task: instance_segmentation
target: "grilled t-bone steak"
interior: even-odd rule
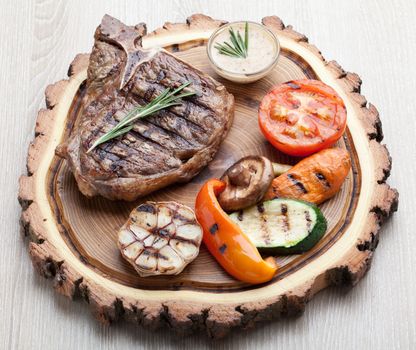
[[[164,50],[144,50],[141,46],[141,38],[146,32],[146,25],[127,26],[106,14],[95,34],[95,43],[90,57],[86,87],[86,93],[81,103],[79,120],[69,139],[57,148],[57,154],[66,158],[82,193],[89,197],[101,195],[109,199],[133,200],[176,182],[187,182],[211,161],[228,132],[232,122],[234,110],[234,99],[224,86],[207,75]],[[161,111],[135,122],[134,128],[126,134],[100,145],[89,153],[86,152],[100,136],[107,132],[130,111],[136,106],[148,103],[168,87],[175,88],[187,82],[191,83],[187,89],[195,91],[196,95],[184,99],[182,104]]]

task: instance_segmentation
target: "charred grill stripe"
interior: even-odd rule
[[[212,109],[212,108],[208,107],[204,107],[202,104],[198,104],[196,101],[195,97],[192,101],[190,100],[186,100],[188,107],[189,105],[189,110],[193,109],[197,109],[201,111],[206,113],[206,114],[205,118],[210,117],[214,119],[215,120],[216,115]],[[197,125],[205,131],[205,127],[197,122],[195,118],[190,118],[191,113],[187,113],[185,118],[196,125]],[[182,115],[177,112],[176,113],[176,108],[178,108],[178,106],[174,106],[169,110],[173,113],[174,113],[179,116]]]
[[[288,208],[286,204],[281,204],[281,213],[283,216],[283,228],[285,232],[291,231],[290,230],[290,224],[289,219],[287,214],[288,212]]]
[[[105,97],[106,99],[108,92],[105,88],[90,104],[85,107],[86,113],[81,122],[81,124],[85,122],[91,123],[100,115],[102,111],[107,111],[105,117],[101,120],[101,125],[91,131],[90,137],[92,136],[93,139],[100,136],[106,132],[102,130],[110,124],[114,127],[118,122],[114,117],[116,112],[125,108],[126,103],[126,99],[124,97],[121,106],[117,105],[117,98],[120,98],[120,96],[111,96],[111,101],[106,101]],[[100,109],[93,108],[93,113],[88,113],[88,108],[96,101],[101,101],[102,97],[104,101]],[[113,106],[113,108],[109,109],[109,106]]]
[[[126,163],[138,167],[142,169],[147,168],[151,168],[153,164],[150,159],[146,159],[145,157],[141,157],[140,159],[143,163],[135,161],[137,160],[129,154],[129,156],[123,159],[121,159],[110,150],[102,149],[104,148],[99,148],[99,152],[105,152],[105,155],[101,155],[100,161],[101,160],[107,157],[110,159],[115,156],[119,159],[112,159],[113,163],[111,165],[112,171],[116,171],[117,167],[122,167]],[[137,149],[128,148],[131,153],[138,155],[140,154]],[[110,142],[111,143],[104,147],[109,148],[114,145]],[[121,146],[128,147],[121,143],[117,143],[117,146]],[[102,168],[104,169],[103,165],[104,163],[100,162]],[[120,179],[122,176],[120,173],[119,175]],[[143,170],[142,173],[146,173]]]
[[[217,223],[216,223],[214,224],[213,224],[209,230],[212,235],[215,235],[219,228]]]
[[[192,79],[186,79],[188,78],[180,79],[173,79],[175,78],[168,79],[168,83],[164,84],[162,82],[152,83],[146,80],[146,77],[141,77],[136,81],[140,81],[142,87],[144,88],[141,92],[141,96],[139,95],[138,97],[144,99],[147,103],[159,94],[166,88],[170,88],[175,85],[175,83],[179,86],[187,81],[191,81],[191,86],[198,87],[198,84],[194,81],[192,85]],[[184,102],[196,108],[209,111],[211,115],[215,116],[216,114],[213,107],[203,102],[197,97],[188,97]],[[150,89],[154,89],[153,92],[155,96],[144,96]],[[207,94],[201,94],[207,98],[208,100],[210,96]],[[212,90],[215,90],[216,86],[211,86]],[[170,76],[173,72],[169,72]],[[198,89],[195,89],[197,93],[198,93]],[[207,89],[208,91],[211,89]],[[202,127],[201,125],[198,126]]]
[[[203,128],[183,117],[173,113],[167,109],[166,110],[162,110],[151,116],[147,118],[151,122],[156,125],[160,125],[187,140],[184,136],[179,133],[184,128],[194,137],[198,139],[206,139],[206,130]],[[168,125],[161,125],[162,122],[166,122]],[[172,126],[172,122],[174,125]],[[177,128],[180,127],[181,129]]]
[[[150,251],[145,249],[133,260],[136,262],[140,255],[143,255],[148,258],[147,259],[148,261],[149,257],[155,256],[155,254],[151,252]],[[141,264],[137,264],[137,266],[141,266],[139,267],[145,270],[151,270],[152,268],[152,267],[145,265]]]
[[[188,103],[171,107],[169,111],[174,114],[182,117],[200,127],[201,129],[206,130],[206,123],[207,119],[216,120],[215,115],[209,110],[201,108],[203,107],[196,106],[189,101],[186,102]],[[205,123],[199,123],[202,119]],[[185,110],[182,109],[185,105]],[[210,127],[207,128],[210,129]]]
[[[208,113],[207,110],[202,107],[197,107],[189,101],[189,99],[184,100],[182,105],[178,106],[174,106],[162,112],[166,113],[172,117],[170,118],[176,117],[181,119],[185,121],[198,130],[196,130],[196,136],[200,135],[205,135],[207,132],[205,125],[207,118],[212,118],[214,121],[216,116],[210,109]],[[149,100],[143,99],[143,96],[133,96],[134,100],[140,105],[148,104],[153,98]],[[159,126],[167,131],[176,131],[174,130],[168,129],[158,124],[157,120],[152,123],[156,126]],[[192,113],[189,112],[192,110],[197,110],[195,114],[199,117],[199,119],[192,117]],[[145,119],[148,121],[153,118],[149,117]],[[161,115],[158,111],[155,116]],[[185,105],[185,109],[183,112],[182,109]],[[204,119],[205,123],[201,123]]]
[[[260,223],[262,235],[264,242],[267,244],[271,242],[271,233],[267,224],[267,216],[264,214],[265,210],[263,204],[259,204],[257,207],[258,210],[260,214]]]
[[[156,209],[152,204],[146,203],[137,207],[136,211],[140,212],[144,212],[154,214],[156,213]]]
[[[220,246],[219,249],[220,253],[223,254],[224,254],[227,248],[227,246],[228,245],[224,244]]]
[[[293,174],[287,174],[288,179],[291,180],[292,183],[299,188],[299,190],[303,192],[304,194],[308,193],[304,185],[301,181],[297,180]]]
[[[146,144],[150,144],[153,147],[159,150],[164,153],[164,152],[169,151],[167,152],[171,153],[169,149],[168,149],[164,146],[154,140],[151,139],[145,136],[141,133],[133,129],[131,130],[130,130],[128,134],[131,136],[135,137],[135,139],[141,142],[146,142]],[[138,150],[134,150],[138,153],[139,153]]]
[[[164,61],[163,64],[152,65],[148,63],[143,63],[139,69],[142,74],[138,74],[136,79],[143,81],[147,84],[151,85],[154,80],[150,78],[149,73],[154,76],[156,71],[163,71],[169,79],[168,78],[166,84],[161,83],[160,85],[164,87],[169,87],[169,83],[174,86],[179,86],[187,81],[191,82],[192,86],[199,88],[201,91],[201,95],[205,96],[208,98],[213,95],[217,85],[211,80],[196,73],[193,68],[186,63],[182,62],[178,62],[174,56],[168,54],[164,56],[165,63]]]
[[[184,100],[183,106],[184,105],[185,107],[187,112],[183,113],[180,113],[175,110],[175,107],[178,107],[174,106],[166,110],[167,111],[171,114],[177,117],[185,120],[196,127],[201,129],[201,131],[206,132],[207,132],[204,126],[204,125],[198,123],[195,119],[195,118],[190,119],[190,112],[192,104],[189,100]],[[142,103],[149,103],[150,101],[139,99],[138,100],[138,101],[142,101]]]
[[[206,132],[206,130],[202,127],[195,123],[191,120],[187,119],[182,115],[175,113],[170,109],[163,109],[158,112],[154,114],[154,117],[150,116],[152,117],[146,118],[152,120],[152,123],[158,122],[160,119],[161,121],[160,117],[166,117],[170,119],[168,120],[177,120],[184,125],[190,130],[195,130],[196,133],[200,133],[202,134]],[[173,129],[169,131],[176,131],[176,129]],[[155,124],[158,125],[160,124]]]
[[[183,224],[180,226],[184,225],[191,224],[196,224],[196,219],[190,220],[177,212],[175,212],[173,216],[173,220],[174,219],[180,220]]]
[[[279,197],[278,190],[276,187],[273,187],[272,190],[273,194],[273,198],[271,199],[275,199]]]
[[[168,257],[167,257],[159,252],[157,258],[160,259],[165,260],[165,261],[169,260]]]
[[[98,146],[98,150],[97,152],[99,155],[99,160],[102,160],[106,158],[110,159],[113,163],[112,162],[111,167],[118,166],[120,166],[121,162],[123,161],[129,164],[135,165],[138,166],[143,165],[136,162],[133,158],[129,157],[128,159],[121,159],[116,155],[109,149],[108,149],[110,145],[107,145],[106,149],[103,147]],[[105,163],[101,163],[101,165],[104,169],[103,164]],[[117,159],[113,158],[117,156]]]
[[[199,132],[207,132],[207,131],[204,126],[199,124],[194,120],[192,120],[188,118],[190,114],[189,109],[190,111],[190,103],[183,103],[185,106],[187,112],[183,114],[180,114],[176,112],[175,111],[173,108],[167,109],[165,111],[175,116],[176,117],[183,119],[196,128],[197,128],[201,131]]]
[[[153,122],[151,121],[152,117],[146,118],[147,123],[152,125],[154,127],[162,130],[170,136],[172,136],[169,138],[175,140],[177,137],[181,142],[194,147],[199,147],[203,146],[199,143],[193,142],[194,143],[189,142],[196,136],[205,135],[206,130],[199,125],[194,122],[179,115],[171,111],[164,110],[159,112],[153,119]],[[181,120],[186,123],[181,125],[194,137],[188,139],[178,133],[176,128],[172,127],[168,128],[164,127],[157,119],[159,117],[164,115],[167,116],[171,121],[176,119]],[[129,133],[131,134],[135,132],[140,135],[145,139],[165,149],[170,150],[161,143],[157,142],[156,140],[152,139],[133,129]],[[116,119],[114,114],[109,114],[108,118],[108,122],[111,126],[115,126],[119,122],[120,116]],[[94,138],[102,135],[106,132],[103,129],[108,127],[108,125],[104,123],[101,128],[98,128]],[[152,98],[148,99],[133,99],[139,105],[144,105],[152,100]],[[134,103],[131,109],[137,107]],[[197,129],[192,132],[192,128]]]
[[[174,240],[181,242],[185,242],[189,243],[196,244],[196,242],[194,240],[178,236],[177,237],[175,232],[175,236],[170,238],[169,241],[172,239],[176,239]]]
[[[139,135],[146,140],[152,143],[152,142],[158,144],[161,148],[165,148],[166,150],[170,152],[171,150],[169,149],[164,145],[160,142],[147,136],[143,133],[133,128],[128,132],[131,134],[137,134]]]
[[[325,187],[330,188],[331,186],[327,179],[326,178],[322,173],[318,172],[316,172],[315,175],[316,177]]]
[[[107,158],[113,162],[117,162],[121,160],[120,156],[112,152],[112,151],[110,148],[110,144],[105,144],[100,147],[99,148],[96,153],[98,156],[99,160],[103,160],[103,159]]]
[[[109,142],[109,148],[111,145],[120,147],[125,149],[129,152],[128,157],[123,159],[126,162],[137,166],[143,168],[146,166],[150,167],[154,165],[155,161],[159,159],[164,159],[165,162],[169,159],[176,161],[176,166],[174,167],[172,163],[165,169],[170,169],[175,168],[179,166],[179,160],[170,152],[167,149],[160,146],[156,143],[150,140],[146,142],[146,139],[144,138],[138,133],[130,131],[129,134],[131,136],[141,143],[144,143],[152,148],[149,153],[142,151],[140,147],[134,148],[135,147],[130,147],[121,141]],[[140,160],[144,162],[144,164],[136,161],[132,155],[138,155]]]
[[[310,231],[310,230],[312,222],[309,211],[304,210],[306,211],[304,211],[306,221],[307,223],[307,227],[309,233]]]
[[[135,136],[136,139],[147,143],[147,144],[151,144],[157,145],[160,149],[161,152],[165,152],[170,155],[168,156],[175,157],[175,156],[172,151],[174,150],[173,149],[166,147],[163,143],[159,142],[144,135],[140,132],[134,129],[133,129],[129,131],[129,133],[130,135]]]
[[[240,221],[244,220],[243,219],[243,210],[240,210],[238,213],[237,219]]]
[[[157,112],[151,116],[146,117],[146,122],[163,129],[168,132],[172,133],[176,136],[178,136],[185,140],[189,142],[192,141],[180,134],[177,132],[179,131],[177,125],[171,126],[172,122],[176,121],[189,132],[191,133],[193,138],[197,138],[199,140],[201,137],[206,139],[206,132],[205,128],[189,118],[185,118],[185,116],[174,112],[171,108],[162,110]],[[140,105],[144,105],[150,102],[154,98],[147,99],[143,99],[143,97],[135,97],[134,100]],[[182,105],[188,105],[188,100],[184,100]],[[198,142],[197,144],[199,147],[200,145]],[[161,118],[165,117],[165,119]]]
[[[191,146],[193,146],[190,142],[181,136],[167,129],[162,126],[155,124],[148,120],[144,121],[144,120],[139,123],[143,125],[147,125],[154,128],[152,132],[163,134],[161,135],[166,134],[170,141],[174,143],[178,143],[175,138],[179,139],[180,143],[185,144]],[[150,139],[149,137],[144,135],[144,134],[133,129],[135,132],[139,133],[143,137],[159,144],[160,144],[158,141]],[[165,148],[167,147],[163,146],[161,146]]]
[[[144,94],[143,99],[149,102],[152,100],[153,100],[154,97],[151,96],[155,95],[156,89],[155,87],[151,87],[147,89]]]
[[[112,129],[108,127],[108,123],[109,124],[113,127],[117,124],[117,120],[111,119],[107,120],[108,118],[107,119],[106,117],[106,122],[104,122],[96,128],[92,130],[88,138],[87,142],[87,146],[88,148],[92,146],[92,145],[96,140],[97,139],[103,135],[109,130]],[[109,129],[106,131],[107,128]]]

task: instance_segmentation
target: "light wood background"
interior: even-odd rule
[[[416,349],[416,242],[414,200],[416,196],[416,115],[415,111],[416,91],[416,2],[411,0],[321,0],[317,1],[249,0],[170,1],[166,0],[131,1],[75,0],[71,1],[35,0],[1,0],[0,13],[0,156],[3,172],[0,178],[0,213],[2,248],[0,255],[0,349],[119,349],[166,348],[191,349],[213,347],[223,349]],[[128,23],[146,22],[150,30],[166,21],[183,21],[189,14],[201,12],[217,18],[231,20],[259,20],[265,15],[275,14],[309,37],[321,50],[327,59],[336,59],[345,69],[359,73],[363,81],[363,91],[369,101],[377,106],[381,115],[386,142],[393,158],[393,170],[389,182],[401,192],[399,211],[384,227],[371,270],[356,288],[348,292],[328,289],[314,298],[301,318],[260,325],[255,331],[235,332],[225,340],[213,342],[201,336],[178,338],[166,330],[154,333],[122,323],[109,328],[99,325],[90,314],[85,304],[72,302],[53,292],[51,285],[34,273],[27,252],[27,243],[19,233],[20,208],[17,202],[17,178],[24,170],[27,145],[32,138],[36,111],[43,106],[43,91],[47,84],[65,77],[68,65],[76,53],[89,51],[93,41],[93,33],[103,14],[108,13]]]

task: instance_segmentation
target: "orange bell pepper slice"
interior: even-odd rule
[[[204,243],[210,252],[224,269],[235,278],[244,282],[255,284],[263,283],[272,279],[277,269],[276,264],[263,260],[257,249],[249,239],[242,231],[228,216],[222,209],[218,202],[217,197],[226,187],[225,183],[216,179],[211,179],[204,184],[197,196],[196,200],[195,209],[196,217],[203,229],[203,239]]]

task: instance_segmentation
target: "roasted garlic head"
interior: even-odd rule
[[[195,217],[193,210],[186,206],[175,202],[145,202],[132,211],[128,220],[119,231],[118,240],[118,245],[122,255],[135,269],[140,276],[144,277],[158,275],[172,275],[179,274],[198,255],[202,237],[202,230]]]

